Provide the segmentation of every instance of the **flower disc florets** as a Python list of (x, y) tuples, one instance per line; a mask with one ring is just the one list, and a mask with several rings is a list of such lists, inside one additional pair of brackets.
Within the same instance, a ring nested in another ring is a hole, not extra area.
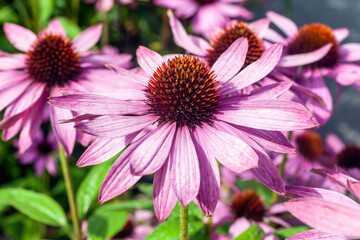
[(296, 140), (297, 148), (298, 152), (304, 157), (309, 160), (313, 160), (320, 156), (323, 152), (324, 151), (323, 144), (321, 138), (321, 137), (318, 133), (310, 131), (305, 131), (304, 133), (296, 137), (295, 142)]
[(147, 94), (147, 103), (150, 107), (149, 112), (159, 116), (159, 124), (169, 122), (175, 122), (180, 126), (187, 126), (191, 128), (199, 126), (203, 123), (211, 124), (218, 107), (220, 95), (217, 92), (221, 89), (216, 86), (220, 83), (215, 80), (216, 76), (206, 64), (196, 57), (188, 56), (179, 56), (167, 61), (160, 66), (151, 78), (146, 90)]
[(331, 28), (323, 24), (314, 23), (307, 25), (303, 26), (298, 32), (296, 36), (293, 40), (289, 45), (288, 52), (290, 54), (296, 54), (305, 53), (309, 52), (314, 51), (324, 46), (329, 43), (332, 43), (332, 46), (327, 55), (320, 60), (309, 65), (313, 68), (322, 67), (326, 67), (330, 68), (334, 67), (338, 60), (339, 56), (339, 44), (336, 39)]
[(265, 210), (263, 202), (259, 196), (254, 190), (250, 189), (249, 189), (239, 193), (232, 197), (231, 202), (231, 207), (233, 210), (237, 218), (243, 217), (257, 221), (261, 221), (265, 213)]
[(261, 57), (264, 51), (264, 48), (262, 42), (256, 35), (254, 31), (248, 27), (248, 25), (244, 22), (240, 22), (235, 24), (231, 24), (222, 31), (211, 44), (212, 48), (208, 50), (207, 56), (208, 60), (210, 66), (213, 65), (223, 52), (225, 52), (232, 43), (239, 38), (243, 37), (247, 38), (248, 42), (248, 49), (246, 59), (243, 68), (244, 68)]
[(30, 76), (38, 82), (47, 83), (48, 86), (55, 86), (53, 85), (61, 86), (65, 85), (79, 74), (80, 70), (80, 63), (77, 54), (74, 50), (71, 40), (59, 34), (45, 33), (39, 37), (27, 53), (26, 63), (27, 65), (27, 70)]
[(339, 166), (346, 168), (360, 168), (360, 147), (355, 145), (347, 145), (337, 156), (337, 158)]
[(217, 0), (196, 0), (197, 3), (201, 5), (208, 4), (215, 2)]

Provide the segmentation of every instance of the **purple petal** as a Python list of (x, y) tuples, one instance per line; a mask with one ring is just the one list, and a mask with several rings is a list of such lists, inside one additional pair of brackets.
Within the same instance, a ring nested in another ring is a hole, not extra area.
[(170, 179), (170, 175), (169, 160), (167, 160), (159, 170), (155, 173), (153, 185), (153, 200), (155, 213), (157, 217), (160, 222), (164, 221), (169, 215), (175, 206), (177, 201), (177, 199), (172, 189), (172, 185)]
[(3, 27), (5, 35), (13, 46), (17, 48), (19, 50), (23, 52), (27, 52), (30, 48), (32, 44), (36, 41), (37, 37), (33, 32), (19, 25), (11, 23), (5, 23)]
[(59, 34), (65, 37), (66, 37), (66, 33), (62, 25), (59, 21), (55, 19), (55, 20), (50, 21), (50, 22), (46, 30), (46, 32), (55, 34)]
[(0, 57), (1, 64), (0, 65), (0, 70), (9, 70), (25, 68), (26, 67), (25, 56), (25, 55), (23, 56), (19, 55), (18, 57), (10, 56), (6, 56)]
[(158, 118), (152, 115), (134, 116), (108, 115), (110, 116), (105, 116), (101, 117), (88, 121), (79, 123), (75, 125), (76, 128), (86, 133), (100, 137), (104, 137), (115, 138), (124, 136), (141, 130), (145, 128), (156, 121)]
[(131, 174), (130, 167), (129, 156), (132, 152), (139, 144), (132, 144), (125, 150), (115, 162), (112, 166), (107, 175), (100, 189), (99, 196), (99, 203), (103, 203), (121, 194), (127, 190), (135, 184), (142, 176), (135, 176)]
[(151, 174), (159, 170), (169, 156), (169, 153), (172, 145), (175, 132), (176, 128), (175, 124), (166, 124), (156, 128), (155, 130), (144, 136), (144, 140), (133, 152), (130, 157), (131, 166), (131, 170), (134, 175), (146, 175)]
[(221, 164), (235, 172), (239, 173), (245, 170), (259, 166), (258, 165), (258, 157), (252, 148), (241, 139), (225, 132), (221, 131), (209, 126), (203, 125), (202, 127), (197, 128), (195, 132), (198, 139), (203, 139), (204, 143), (206, 143), (211, 157), (217, 159)]
[(319, 230), (331, 233), (342, 234), (347, 236), (356, 238), (360, 237), (359, 228), (360, 224), (360, 220), (358, 216), (360, 215), (360, 206), (347, 205), (341, 202), (327, 200), (320, 198), (314, 198), (308, 197), (304, 198), (294, 199), (284, 203), (288, 210), (296, 217), (303, 222), (310, 226)]
[(151, 76), (152, 76), (157, 69), (157, 68), (161, 66), (164, 61), (161, 55), (160, 55), (154, 51), (142, 46), (140, 46), (137, 50), (136, 52), (138, 63), (145, 72)]
[(52, 176), (56, 176), (57, 174), (57, 167), (55, 159), (51, 156), (46, 156), (45, 158), (46, 168), (50, 175)]
[(10, 139), (16, 135), (21, 129), (23, 125), (26, 121), (28, 114), (29, 116), (30, 109), (28, 109), (23, 112), (12, 117), (5, 118), (8, 109), (5, 110), (4, 118), (1, 122), (0, 124), (2, 129), (3, 129), (3, 134), (2, 138), (5, 142), (6, 141)]
[(271, 72), (275, 67), (280, 59), (282, 52), (283, 44), (274, 44), (268, 49), (264, 52), (260, 59), (254, 62), (249, 65), (233, 78), (221, 89), (221, 93), (224, 95), (235, 91), (240, 90), (258, 81), (263, 78)]
[[(204, 49), (209, 49), (210, 45), (204, 40), (200, 38), (196, 38), (195, 36), (191, 36), (186, 33), (186, 31), (181, 23), (174, 15), (172, 11), (168, 10), (167, 14), (169, 18), (169, 22), (174, 36), (174, 42), (179, 46), (183, 48), (189, 52), (197, 55), (202, 56), (206, 55), (206, 50)], [(203, 47), (200, 46), (205, 46)]]
[(77, 166), (81, 167), (99, 164), (108, 160), (112, 157), (119, 153), (120, 151), (126, 147), (125, 138), (126, 137), (122, 137), (120, 138), (97, 138), (86, 150), (81, 156), (78, 161)]
[(92, 55), (85, 56), (81, 58), (82, 62), (85, 63), (90, 63), (99, 66), (103, 67), (105, 64), (109, 64), (110, 63), (116, 66), (121, 66), (125, 67), (129, 65), (131, 61), (132, 57), (132, 55), (130, 54), (113, 54), (109, 55), (91, 54)]
[(286, 239), (289, 240), (345, 240), (350, 239), (342, 235), (332, 233), (328, 233), (313, 229), (313, 230), (304, 231), (296, 234)]
[(298, 29), (295, 23), (291, 20), (286, 17), (276, 13), (272, 11), (268, 11), (266, 14), (267, 18), (269, 18), (272, 23), (273, 23), (289, 37), (291, 38), (295, 36), (297, 34), (298, 30)]
[(175, 137), (172, 149), (170, 155), (170, 163), (171, 175), (170, 180), (172, 183), (172, 188), (176, 196), (180, 202), (183, 206), (187, 206), (190, 202), (190, 201), (194, 200), (198, 193), (200, 185), (200, 172), (198, 159), (196, 151), (188, 129), (187, 127), (179, 127)]
[(149, 78), (148, 78), (125, 69), (111, 64), (109, 64), (109, 65), (113, 71), (114, 70), (119, 76), (125, 80), (131, 81), (135, 82), (144, 86), (147, 86), (148, 84)]
[(270, 22), (270, 20), (265, 18), (264, 18), (257, 20), (251, 23), (250, 24), (251, 27), (255, 32), (259, 38), (263, 38), (264, 34), (265, 35), (269, 28)]
[(2, 99), (0, 102), (0, 111), (2, 110), (10, 104), (14, 102), (18, 97), (22, 95), (32, 82), (31, 80), (27, 79), (26, 80), (16, 81), (15, 81), (11, 84), (0, 90), (0, 98)]
[(145, 103), (141, 103), (132, 101), (126, 101), (115, 98), (98, 95), (92, 94), (74, 94), (72, 95), (68, 95), (57, 97), (52, 97), (49, 99), (49, 103), (57, 107), (69, 109), (81, 113), (96, 114), (100, 115), (113, 114), (135, 114), (141, 112), (147, 111), (148, 107)]
[(345, 44), (340, 47), (340, 56), (341, 60), (351, 62), (360, 60), (360, 53), (359, 55), (360, 49), (360, 44), (358, 43), (349, 43)]
[(312, 113), (299, 103), (278, 99), (274, 100), (270, 99), (265, 101), (263, 100), (255, 101), (257, 100), (239, 102), (234, 110), (229, 110), (218, 113), (217, 118), (224, 121), (242, 126), (259, 129), (281, 131), (289, 131), (314, 127), (318, 125)]
[(88, 50), (98, 42), (101, 36), (102, 32), (102, 24), (97, 24), (86, 29), (77, 36), (75, 38), (73, 41), (73, 45), (78, 52), (81, 53), (85, 52)]
[(312, 169), (312, 173), (313, 172), (327, 178), (345, 188), (349, 190), (350, 192), (350, 190), (348, 187), (348, 181), (352, 181), (356, 182), (357, 180), (341, 172), (330, 169)]
[(201, 136), (194, 134), (194, 143), (196, 151), (198, 156), (200, 171), (200, 185), (199, 192), (197, 198), (199, 203), (199, 207), (200, 207), (205, 216), (210, 216), (214, 211), (217, 204), (219, 198), (220, 188), (220, 180), (219, 169), (215, 158), (210, 156), (209, 155), (208, 145)]
[(240, 38), (233, 42), (226, 50), (216, 61), (212, 67), (213, 72), (214, 71), (218, 81), (225, 83), (238, 73), (242, 67), (245, 61), (247, 55), (248, 47), (248, 40), (245, 38)]
[(349, 30), (346, 28), (337, 28), (339, 29), (335, 29), (333, 30), (333, 34), (334, 34), (336, 39), (338, 42), (342, 42), (345, 38), (347, 38), (349, 34)]
[(302, 66), (319, 61), (321, 59), (328, 53), (332, 46), (332, 45), (333, 44), (329, 43), (324, 46), (318, 49), (311, 52), (283, 56), (279, 62), (278, 66), (285, 67), (291, 67)]
[(347, 183), (349, 191), (354, 194), (357, 199), (360, 199), (360, 182), (358, 181), (352, 181), (348, 180)]
[(263, 99), (269, 99), (273, 98), (275, 99), (279, 97), (285, 93), (293, 86), (294, 82), (278, 82), (280, 83), (276, 83), (257, 88), (254, 89), (247, 98), (248, 99), (252, 99), (256, 100)]
[(336, 135), (331, 133), (332, 134), (328, 134), (325, 139), (326, 145), (332, 152), (332, 153), (337, 154), (344, 149), (345, 145)]
[(268, 28), (265, 34), (264, 39), (266, 39), (275, 43), (286, 43), (286, 40), (279, 34), (275, 31), (273, 29), (269, 28), (269, 30)]

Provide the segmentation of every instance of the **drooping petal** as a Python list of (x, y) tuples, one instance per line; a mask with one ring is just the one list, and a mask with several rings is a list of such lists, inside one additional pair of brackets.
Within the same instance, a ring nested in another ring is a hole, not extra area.
[(170, 167), (169, 160), (167, 160), (159, 170), (155, 173), (153, 185), (153, 200), (155, 213), (157, 217), (160, 222), (164, 221), (169, 215), (175, 206), (176, 205), (177, 199), (172, 189), (172, 185), (170, 179)]
[(306, 231), (304, 231), (291, 236), (290, 238), (287, 238), (287, 240), (347, 240), (350, 239), (344, 236), (344, 235), (332, 233), (328, 233), (324, 232), (314, 229)]
[(360, 199), (360, 182), (358, 181), (352, 181), (348, 180), (347, 183), (349, 191), (354, 194), (357, 199)]
[(220, 91), (223, 95), (236, 91), (240, 90), (260, 80), (270, 73), (275, 67), (280, 59), (282, 52), (283, 44), (274, 44), (268, 49), (264, 52), (260, 59), (252, 63), (245, 68), (225, 85), (223, 87)]
[(360, 53), (359, 55), (360, 48), (360, 44), (358, 43), (346, 43), (348, 44), (343, 44), (340, 48), (340, 59), (344, 61), (353, 62), (351, 61), (356, 61), (360, 60)]
[(243, 65), (245, 61), (247, 55), (248, 47), (248, 40), (245, 38), (240, 38), (233, 42), (226, 50), (216, 61), (213, 65), (212, 69), (217, 77), (217, 80), (223, 83), (227, 82), (229, 80), (239, 72)]
[(220, 192), (220, 180), (219, 169), (216, 160), (209, 152), (207, 142), (205, 142), (201, 135), (194, 133), (193, 138), (196, 151), (198, 156), (200, 171), (200, 185), (199, 192), (197, 198), (201, 209), (205, 216), (210, 216), (214, 211), (218, 201)]
[(137, 50), (136, 52), (138, 63), (145, 72), (151, 76), (152, 76), (157, 69), (157, 68), (161, 66), (161, 65), (164, 61), (163, 57), (154, 51), (142, 46), (140, 46)]
[(171, 175), (170, 180), (172, 183), (172, 188), (176, 196), (180, 202), (183, 206), (187, 206), (190, 202), (190, 201), (194, 200), (198, 193), (200, 185), (200, 172), (198, 158), (195, 147), (190, 135), (189, 131), (187, 127), (179, 127), (176, 134), (170, 155), (170, 167)]
[(133, 152), (130, 157), (131, 166), (131, 170), (134, 175), (146, 175), (151, 174), (157, 171), (164, 163), (169, 156), (170, 149), (171, 149), (176, 129), (176, 124), (165, 124), (158, 127), (153, 131), (146, 135), (144, 140)]
[(115, 138), (120, 137), (139, 131), (143, 129), (149, 125), (155, 122), (157, 118), (153, 115), (137, 116), (131, 116), (111, 115), (107, 115), (88, 121), (79, 123), (75, 125), (76, 128), (84, 132), (98, 137), (102, 137)]
[(333, 30), (333, 34), (334, 34), (336, 39), (338, 42), (342, 42), (345, 38), (347, 38), (349, 34), (349, 30), (346, 28), (337, 28), (339, 29), (335, 29)]
[(68, 95), (57, 97), (52, 97), (49, 99), (49, 103), (57, 107), (69, 109), (80, 113), (100, 114), (98, 115), (107, 114), (135, 114), (141, 112), (147, 111), (148, 107), (144, 102), (144, 104), (132, 101), (128, 101), (120, 100), (115, 98), (98, 95), (92, 94), (74, 94), (72, 95)]
[(224, 121), (242, 126), (259, 129), (281, 131), (289, 131), (310, 128), (317, 126), (317, 122), (312, 113), (299, 103), (278, 99), (274, 100), (270, 99), (265, 101), (258, 101), (256, 100), (239, 102), (236, 106), (236, 109), (227, 110), (217, 114), (217, 118)]
[(22, 52), (27, 52), (30, 48), (34, 41), (36, 41), (37, 37), (35, 33), (34, 33), (30, 30), (19, 25), (11, 23), (5, 23), (3, 28), (6, 36), (12, 45)]
[(348, 187), (348, 181), (352, 181), (354, 182), (358, 181), (354, 178), (343, 173), (342, 172), (330, 169), (312, 169), (313, 172), (327, 178), (332, 181), (336, 183), (349, 190), (350, 190)]
[[(172, 11), (168, 10), (167, 14), (169, 18), (169, 22), (174, 36), (174, 42), (179, 46), (183, 48), (189, 52), (200, 56), (205, 56), (206, 54), (206, 50), (204, 49), (210, 49), (210, 45), (203, 39), (199, 38), (193, 38), (196, 36), (192, 36), (188, 35), (185, 29), (181, 23), (174, 15)], [(193, 41), (197, 39), (197, 42)]]
[(239, 173), (245, 170), (259, 166), (258, 165), (258, 159), (257, 155), (252, 148), (241, 139), (222, 131), (221, 131), (209, 126), (204, 125), (196, 129), (198, 137), (197, 139), (202, 138), (205, 143), (207, 144), (208, 150), (212, 157), (217, 159), (221, 164), (235, 172)]
[(273, 23), (283, 32), (289, 37), (291, 38), (295, 36), (297, 34), (298, 30), (297, 26), (296, 25), (293, 21), (286, 17), (276, 13), (272, 11), (268, 11), (266, 14), (267, 18), (269, 18), (272, 23)]
[(331, 233), (342, 234), (347, 236), (356, 238), (360, 237), (359, 227), (360, 225), (360, 220), (358, 216), (360, 215), (360, 206), (347, 205), (342, 202), (328, 200), (320, 198), (306, 197), (308, 198), (302, 198), (294, 199), (284, 203), (288, 210), (296, 217), (303, 222), (310, 226), (319, 230)]
[(318, 49), (311, 52), (296, 54), (283, 56), (280, 61), (279, 60), (278, 66), (285, 67), (289, 67), (302, 66), (316, 62), (323, 58), (328, 53), (332, 46), (332, 45), (333, 44), (329, 43), (324, 46)]
[(77, 162), (77, 166), (81, 167), (99, 164), (109, 159), (114, 156), (126, 147), (125, 138), (126, 137), (121, 137), (119, 138), (97, 138), (85, 151), (81, 156)]
[(125, 80), (132, 81), (144, 86), (147, 86), (149, 79), (150, 78), (148, 78), (125, 69), (111, 64), (109, 64), (109, 65), (113, 71), (114, 70), (119, 76)]
[(0, 98), (2, 99), (0, 102), (0, 111), (1, 111), (10, 104), (14, 102), (19, 96), (21, 96), (32, 82), (30, 79), (26, 79), (26, 80), (17, 81), (13, 81), (15, 82), (8, 85), (8, 86), (0, 90)]
[(54, 19), (55, 20), (51, 20), (46, 30), (48, 33), (59, 34), (65, 37), (66, 37), (66, 33), (62, 25), (58, 20)]
[(97, 24), (86, 29), (74, 38), (73, 43), (74, 48), (80, 53), (86, 52), (88, 50), (98, 42), (101, 36), (102, 32), (102, 24)]
[(263, 19), (260, 19), (250, 23), (251, 28), (252, 28), (260, 39), (262, 39), (265, 34), (266, 36), (266, 32), (268, 31), (270, 23), (270, 20), (265, 18), (261, 18)]

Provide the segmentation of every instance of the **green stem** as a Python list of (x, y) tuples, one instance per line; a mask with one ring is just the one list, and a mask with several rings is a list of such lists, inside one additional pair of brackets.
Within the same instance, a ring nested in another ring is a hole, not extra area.
[[(283, 157), (281, 164), (279, 168), (279, 173), (282, 178), (283, 178), (285, 169), (285, 165), (287, 161), (288, 157), (287, 159), (287, 154), (285, 153), (284, 152)], [(291, 130), (288, 134), (288, 140), (291, 141), (292, 135), (293, 132)]]
[(187, 240), (188, 238), (188, 208), (189, 207), (180, 205), (180, 240)]
[(72, 18), (75, 23), (78, 24), (78, 18), (79, 12), (80, 0), (71, 0), (71, 4)]
[(80, 240), (81, 238), (81, 232), (77, 211), (77, 209), (74, 196), (72, 184), (69, 169), (67, 158), (66, 158), (64, 150), (61, 145), (60, 143), (58, 144), (59, 148), (60, 161), (63, 174), (67, 193), (71, 216), (74, 228), (75, 236), (75, 240)]
[(33, 25), (33, 29), (35, 33), (38, 33), (40, 29), (39, 28), (39, 5), (38, 0), (31, 0), (30, 5), (32, 13), (32, 19)]
[(209, 240), (211, 239), (212, 231), (212, 215), (208, 217), (208, 221), (206, 225), (205, 223), (205, 234)]
[(103, 19), (103, 30), (101, 40), (101, 45), (102, 47), (108, 45), (109, 43), (109, 29), (108, 16), (106, 12), (104, 12), (102, 17)]

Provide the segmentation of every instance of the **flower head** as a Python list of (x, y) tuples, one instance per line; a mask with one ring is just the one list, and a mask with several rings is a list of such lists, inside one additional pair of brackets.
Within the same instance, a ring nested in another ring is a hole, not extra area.
[[(0, 110), (5, 109), (4, 117), (0, 124), (0, 128), (4, 130), (3, 135), (3, 140), (8, 140), (20, 132), (19, 147), (19, 152), (23, 153), (29, 148), (42, 120), (42, 113), (46, 107), (46, 100), (48, 96), (59, 96), (59, 88), (87, 89), (88, 92), (97, 89), (111, 89), (115, 87), (121, 87), (122, 83), (110, 80), (116, 74), (104, 68), (104, 64), (109, 62), (125, 67), (129, 65), (131, 56), (126, 54), (106, 54), (99, 52), (93, 52), (87, 51), (100, 39), (102, 28), (101, 24), (93, 26), (80, 33), (73, 41), (68, 38), (60, 22), (54, 20), (49, 23), (48, 28), (36, 35), (29, 30), (18, 25), (10, 23), (4, 23), (4, 29), (5, 35), (14, 46), (26, 54), (3, 54), (0, 58), (1, 63), (0, 68), (0, 88), (4, 99), (0, 105)], [(80, 133), (76, 133), (71, 124), (67, 125), (59, 125), (55, 124), (58, 120), (73, 117), (73, 112), (63, 109), (56, 109), (50, 106), (50, 116), (53, 130), (56, 137), (63, 147), (67, 155), (71, 154), (76, 139), (86, 146), (91, 137)]]
[(231, 94), (261, 79), (274, 68), (281, 55), (282, 45), (278, 44), (269, 48), (256, 63), (245, 68), (239, 73), (245, 60), (247, 49), (247, 40), (242, 38), (235, 41), (211, 67), (196, 57), (181, 55), (167, 60), (158, 54), (144, 47), (140, 47), (137, 51), (138, 63), (148, 76), (137, 74), (118, 67), (112, 67), (122, 78), (138, 83), (143, 86), (143, 90), (131, 89), (120, 89), (113, 93), (89, 94), (84, 93), (50, 98), (50, 104), (82, 113), (75, 121), (83, 120), (76, 125), (77, 129), (99, 137), (80, 158), (78, 165), (84, 166), (99, 163), (118, 153), (123, 147), (130, 144), (113, 165), (104, 181), (99, 194), (100, 203), (106, 201), (126, 191), (144, 175), (155, 173), (154, 182), (154, 200), (155, 212), (160, 220), (164, 220), (171, 211), (178, 199), (183, 206), (197, 198), (201, 208), (206, 215), (210, 215), (215, 208), (219, 195), (219, 172), (216, 159), (222, 164), (236, 172), (240, 172), (246, 169), (252, 169), (253, 173), (273, 190), (284, 194), (282, 181), (276, 169), (262, 147), (277, 151), (291, 152), (293, 149), (284, 136), (278, 131), (312, 127), (317, 124), (312, 115), (306, 108), (297, 103), (276, 98), (288, 89), (289, 85), (276, 84), (264, 88), (260, 88), (248, 95)]
[(243, 2), (243, 0), (175, 0), (169, 1), (165, 0), (155, 0), (154, 4), (161, 6), (174, 10), (176, 15), (181, 18), (188, 18), (193, 16), (191, 24), (192, 28), (195, 33), (201, 34), (207, 37), (212, 29), (217, 28), (223, 28), (229, 23), (231, 18), (237, 18), (250, 19), (253, 17), (253, 13), (250, 12), (243, 7), (232, 3), (236, 3)]

